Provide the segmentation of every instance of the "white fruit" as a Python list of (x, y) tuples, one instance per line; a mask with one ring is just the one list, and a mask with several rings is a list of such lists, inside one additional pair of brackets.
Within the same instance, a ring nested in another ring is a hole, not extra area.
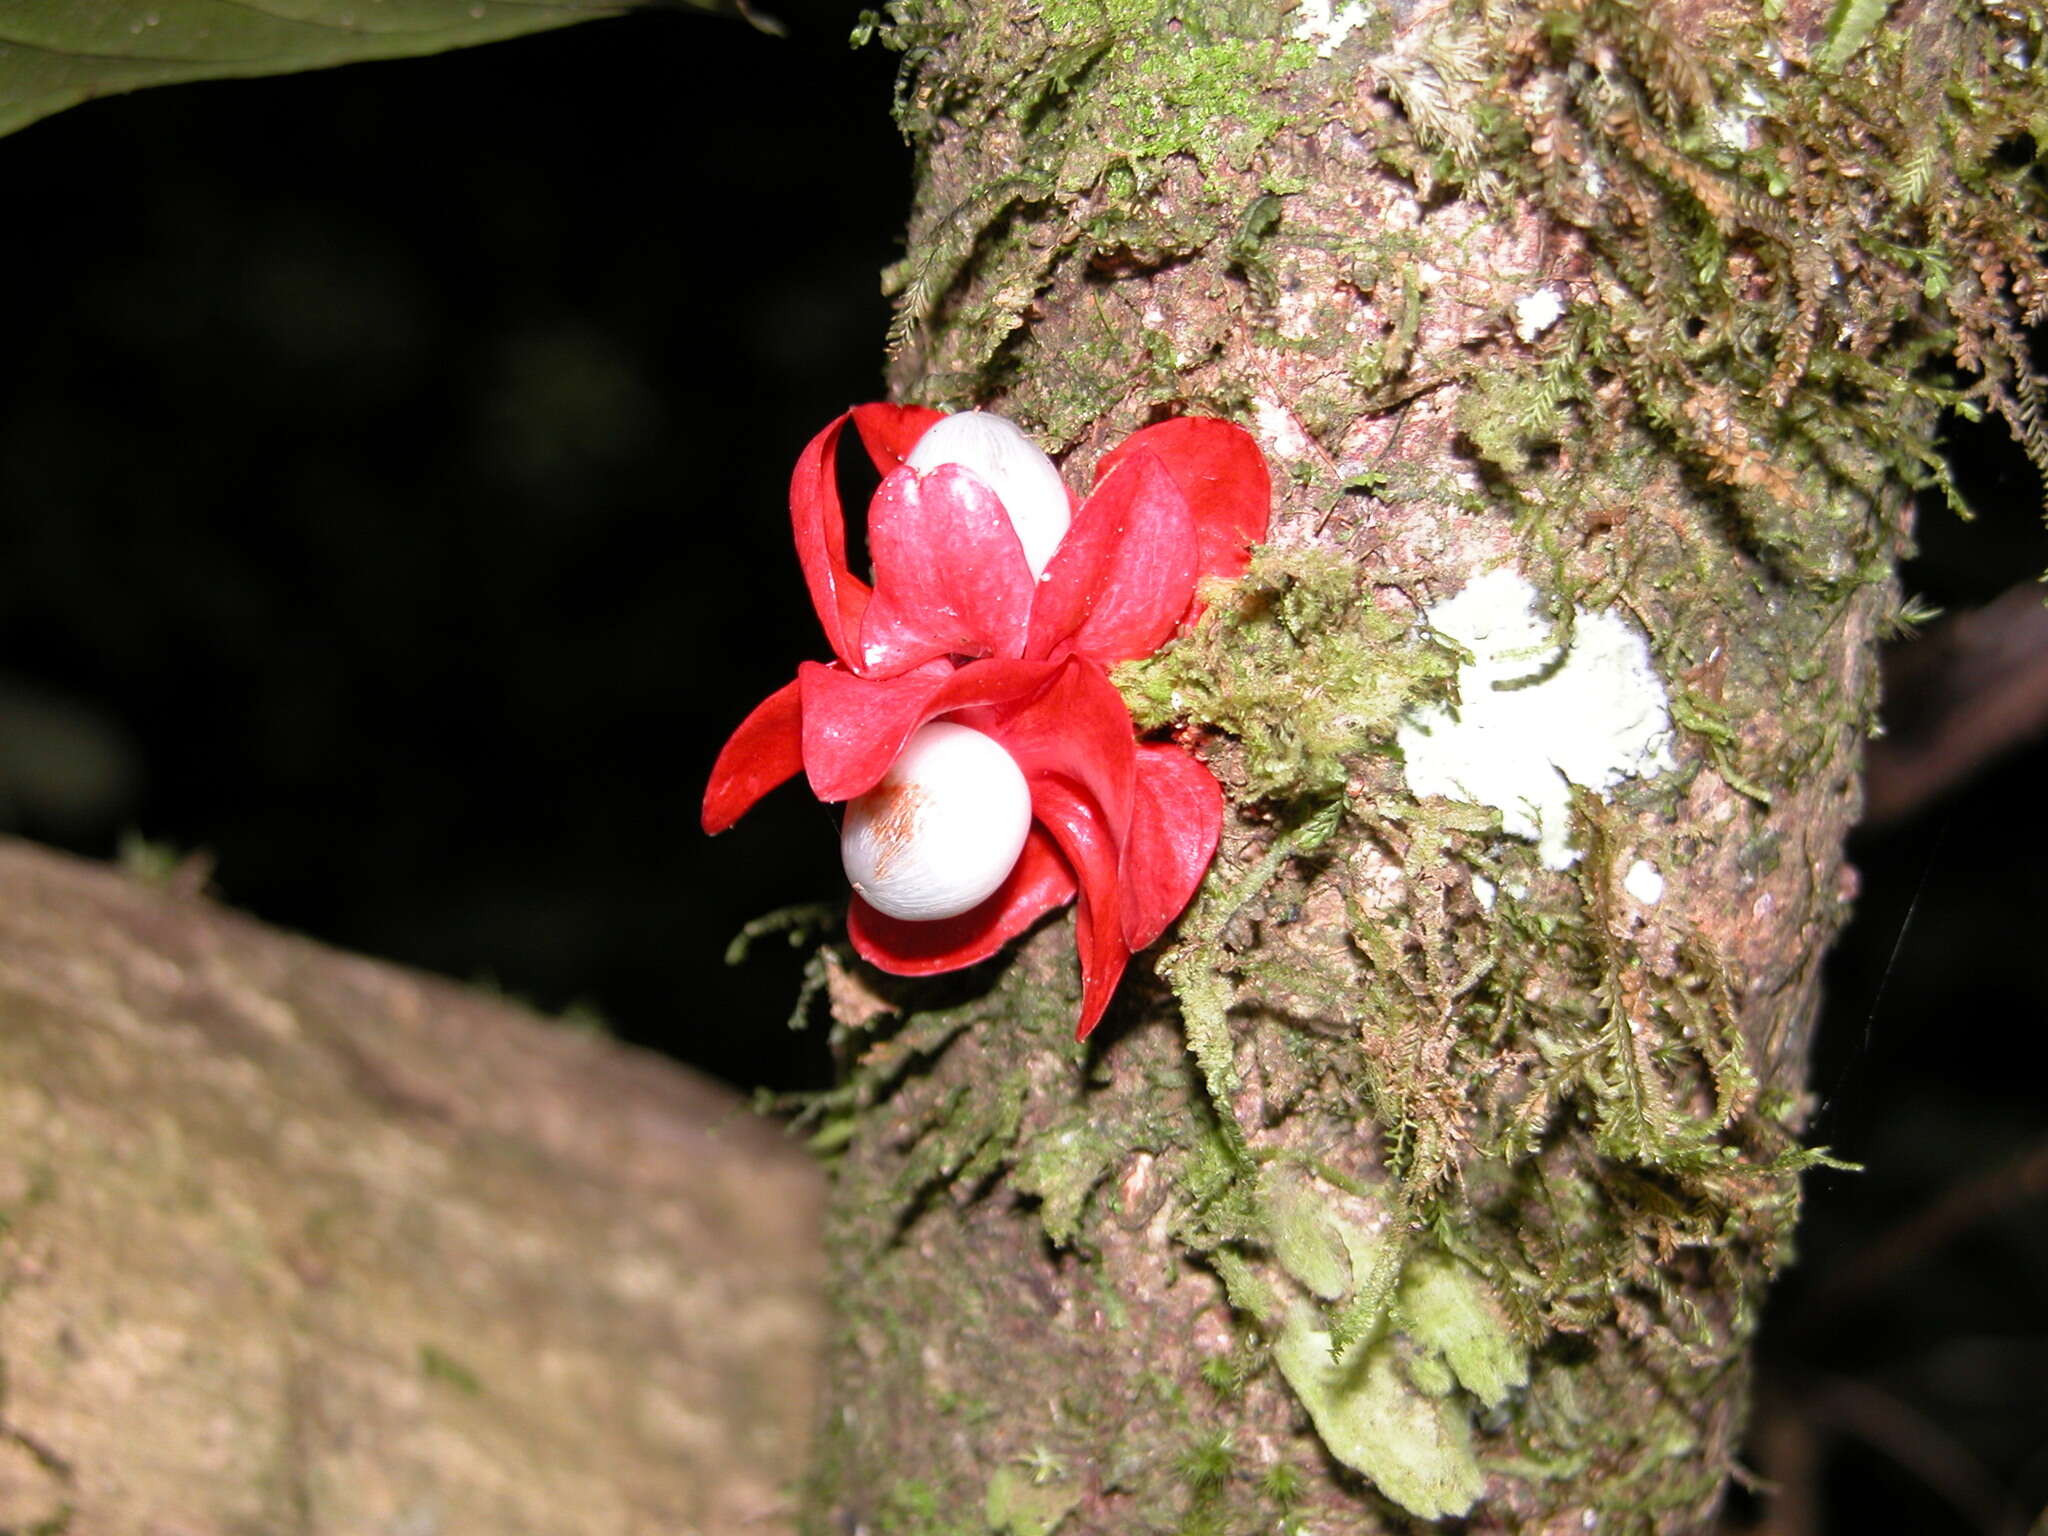
[(915, 732), (880, 784), (848, 804), (842, 828), (842, 863), (854, 890), (882, 914), (908, 921), (931, 921), (964, 914), (990, 896), (1011, 873), (1023, 848), (1032, 821), (1029, 788), (1015, 760), (991, 737), (966, 727), (939, 721)]
[(970, 470), (998, 496), (1019, 539), (1033, 577), (1041, 577), (1069, 526), (1071, 511), (1065, 487), (1053, 462), (1013, 422), (989, 412), (969, 411), (949, 415), (926, 430), (905, 462), (922, 474), (952, 463)]

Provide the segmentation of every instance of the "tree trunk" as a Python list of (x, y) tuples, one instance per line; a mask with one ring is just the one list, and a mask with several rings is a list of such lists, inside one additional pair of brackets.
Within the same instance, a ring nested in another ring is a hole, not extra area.
[[(1127, 431), (1167, 413), (1224, 414), (1255, 429), (1276, 473), (1273, 543), (1194, 635), (1118, 677), (1140, 719), (1198, 742), (1235, 802), (1215, 871), (1152, 982), (1138, 977), (1086, 1048), (1071, 1044), (1073, 951), (1064, 921), (943, 994), (840, 971), (833, 988), (849, 1079), (829, 1108), (844, 1144), (828, 1228), (838, 1319), (812, 1525), (827, 1532), (1386, 1532), (1453, 1515), (1470, 1531), (1701, 1530), (1714, 1521), (1743, 1431), (1747, 1345), (1795, 1216), (1819, 960), (1854, 891), (1841, 840), (1858, 813), (1858, 750), (1874, 725), (1874, 640), (1893, 617), (1911, 486), (1942, 479), (1931, 434), (1953, 390), (1927, 367), (1951, 346), (2037, 452), (2036, 396), (2015, 321), (2033, 318), (2039, 202), (2011, 142), (2042, 109), (2032, 6), (1764, 0), (1248, 4), (1233, 0), (903, 0), (880, 26), (904, 57), (898, 112), (921, 155), (892, 374), (900, 398), (1002, 410), (1067, 454), (1069, 483)], [(1464, 766), (1470, 784), (1498, 768), (1552, 809), (1424, 781), (1414, 715), (1459, 686), (1472, 717), (1487, 685), (1423, 615), (1502, 569), (1540, 590), (1543, 639), (1510, 689), (1545, 690), (1567, 751), (1626, 704), (1673, 726), (1622, 770), (1545, 776), (1547, 747), (1513, 738)], [(1572, 690), (1573, 656), (1640, 636), (1650, 663)]]
[(725, 1091), (594, 1034), (544, 1025), (512, 1005), (272, 933), (202, 901), (16, 844), (0, 845), (0, 1530), (49, 1536), (363, 1536), (374, 1531), (758, 1536), (787, 1528), (811, 1409), (820, 1325), (816, 1174), (805, 1158)]

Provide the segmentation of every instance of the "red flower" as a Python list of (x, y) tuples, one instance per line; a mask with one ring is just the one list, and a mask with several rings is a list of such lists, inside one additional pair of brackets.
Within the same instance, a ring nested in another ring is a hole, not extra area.
[[(857, 885), (848, 921), (855, 950), (884, 971), (923, 976), (981, 961), (1053, 908), (1078, 895), (1077, 940), (1084, 986), (1078, 1036), (1097, 1024), (1130, 955), (1152, 943), (1189, 901), (1213, 853), (1221, 822), (1222, 794), (1206, 767), (1175, 744), (1141, 742), (1104, 667), (1152, 652), (1198, 612), (1197, 580), (1239, 574), (1268, 521), (1269, 480), (1257, 447), (1243, 431), (1218, 419), (1178, 418), (1138, 431), (1099, 463), (1094, 491), (1076, 508), (1046, 458), (1000, 417), (877, 404), (858, 407), (820, 432), (798, 460), (790, 502), (798, 557), (836, 662), (810, 663), (743, 721), (715, 764), (702, 811), (706, 832), (722, 832), (770, 790), (802, 770), (821, 801), (854, 801), (845, 836), (847, 863), (895, 886)], [(835, 467), (839, 436), (850, 418), (883, 478), (869, 511), (872, 588), (849, 571)], [(932, 721), (969, 728), (1001, 747), (994, 757), (957, 733), (918, 733)], [(1021, 774), (1031, 818), (1025, 822), (1002, 753)]]

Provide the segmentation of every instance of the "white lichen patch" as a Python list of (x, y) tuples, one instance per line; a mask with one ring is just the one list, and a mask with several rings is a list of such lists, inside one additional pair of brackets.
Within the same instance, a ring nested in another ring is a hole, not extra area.
[(1514, 329), (1518, 338), (1526, 344), (1534, 341), (1559, 320), (1565, 312), (1565, 304), (1562, 296), (1555, 287), (1547, 285), (1514, 300)]
[(1754, 148), (1757, 141), (1756, 124), (1760, 116), (1770, 108), (1770, 102), (1753, 82), (1746, 82), (1735, 103), (1721, 106), (1709, 113), (1706, 120), (1709, 135), (1721, 147), (1733, 153), (1744, 153)]
[(1258, 433), (1282, 459), (1306, 458), (1312, 451), (1312, 445), (1294, 415), (1277, 401), (1265, 396), (1255, 396), (1252, 403)]
[(1432, 706), (1414, 711), (1398, 733), (1410, 791), (1494, 807), (1501, 813), (1504, 832), (1535, 841), (1541, 862), (1550, 869), (1566, 869), (1581, 856), (1571, 845), (1571, 786), (1603, 794), (1624, 781), (1675, 769), (1667, 691), (1653, 667), (1646, 639), (1633, 622), (1611, 610), (1574, 614), (1570, 648), (1560, 656), (1553, 625), (1537, 613), (1538, 593), (1517, 571), (1505, 567), (1482, 575), (1426, 615), (1433, 629), (1471, 654), (1457, 675), (1459, 707)]
[(1646, 906), (1655, 905), (1662, 897), (1665, 887), (1664, 877), (1654, 865), (1643, 859), (1636, 859), (1624, 874), (1623, 885), (1626, 892), (1638, 902)]
[(1295, 39), (1314, 44), (1318, 58), (1329, 59), (1348, 37), (1369, 19), (1367, 9), (1357, 0), (1350, 0), (1339, 8), (1330, 0), (1302, 0), (1296, 12), (1296, 24), (1292, 34)]

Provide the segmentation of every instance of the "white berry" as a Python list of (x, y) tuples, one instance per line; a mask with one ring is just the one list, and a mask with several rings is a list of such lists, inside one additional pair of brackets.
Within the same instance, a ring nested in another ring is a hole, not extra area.
[(1005, 881), (1021, 854), (1031, 823), (1030, 793), (1022, 772), (1007, 752), (987, 734), (941, 721), (923, 726), (910, 739), (879, 785), (849, 803), (842, 827), (842, 863), (854, 890), (879, 912), (906, 921), (930, 921), (961, 915), (981, 903)]
[(1066, 490), (1055, 465), (1014, 423), (988, 412), (968, 411), (947, 416), (925, 431), (906, 461), (911, 468), (925, 474), (945, 465), (958, 465), (972, 471), (1000, 499), (1022, 546), (1032, 576), (1041, 577), (1069, 527), (1071, 512)]

